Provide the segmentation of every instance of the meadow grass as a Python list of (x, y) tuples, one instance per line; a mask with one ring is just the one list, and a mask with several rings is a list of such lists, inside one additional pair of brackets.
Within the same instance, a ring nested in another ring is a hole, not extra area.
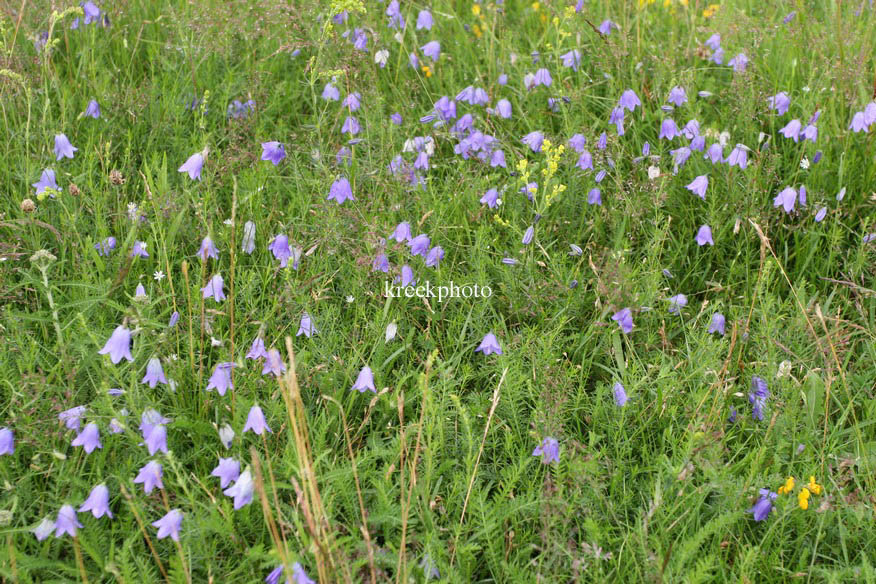
[[(876, 97), (876, 15), (869, 2), (724, 0), (717, 9), (703, 2), (634, 2), (538, 3), (402, 2), (405, 30), (388, 28), (387, 3), (139, 0), (100, 5), (110, 21), (71, 28), (77, 4), (28, 1), (0, 5), (0, 201), (0, 425), (15, 432), (14, 453), (0, 457), (0, 576), (10, 582), (258, 582), (277, 566), (297, 563), (320, 582), (782, 582), (876, 582), (876, 428), (876, 244), (865, 237), (876, 230), (874, 133), (849, 130), (853, 115)], [(507, 168), (457, 155), (452, 130), (419, 121), (443, 95), (452, 99), (469, 84), (512, 104), (509, 120), (457, 100), (458, 113), (501, 144)], [(747, 169), (708, 162), (699, 151), (675, 171), (670, 151), (688, 141), (657, 139), (665, 117), (698, 121), (709, 145), (728, 132), (726, 156), (737, 142), (749, 148)], [(78, 507), (100, 482), (109, 487), (113, 519), (80, 512), (78, 535), (38, 540), (31, 530), (66, 504)], [(489, 285), (489, 298), (394, 298), (384, 292), (405, 263), (420, 282)], [(210, 474), (220, 457), (233, 457), (255, 477), (254, 502), (237, 510)], [(431, 136), (435, 146), (417, 187), (387, 168), (415, 136)], [(57, 414), (79, 405), (100, 430), (102, 447), (86, 455)], [(388, 235), (404, 220), (446, 252), (435, 268)], [(150, 456), (138, 426), (149, 407), (167, 417), (168, 452)], [(288, 372), (277, 379), (245, 356), (257, 335), (282, 355)], [(97, 353), (122, 323), (134, 332), (131, 363)], [(749, 512), (764, 487), (775, 492), (791, 475), (797, 483), (761, 522)], [(786, 139), (779, 131), (791, 118), (808, 119), (819, 110), (817, 141)], [(627, 88), (642, 99), (619, 137), (608, 117)], [(164, 466), (163, 487), (146, 494), (133, 477), (153, 458)], [(151, 524), (174, 508), (184, 513), (178, 540), (160, 539)], [(204, 390), (218, 363), (232, 362), (233, 387), (223, 396)], [(790, 214), (772, 204), (781, 189), (805, 185), (809, 197)], [(282, 269), (267, 245), (283, 233), (302, 256)], [(358, 112), (321, 97), (326, 83), (362, 97)], [(567, 139), (584, 134), (596, 169), (581, 171)], [(770, 394), (758, 421), (749, 400), (753, 375), (766, 380)], [(32, 185), (47, 167), (55, 170), (60, 193), (38, 197)], [(200, 181), (176, 171), (192, 154), (208, 149)], [(546, 436), (559, 440), (559, 461), (545, 465), (533, 452)], [(153, 356), (173, 383), (150, 388), (141, 381)], [(242, 432), (254, 404), (261, 406), (272, 433)], [(202, 298), (201, 289), (216, 272), (224, 276), (225, 301)], [(54, 160), (54, 135), (64, 133), (78, 150), (73, 159)], [(277, 165), (261, 159), (261, 142), (281, 141), (287, 157)], [(347, 176), (355, 201), (326, 201), (332, 183)], [(689, 101), (671, 113), (660, 109), (673, 86), (684, 86)], [(797, 496), (812, 475), (825, 490), (801, 510)], [(373, 369), (376, 393), (350, 391), (364, 365)], [(553, 85), (526, 89), (523, 76), (544, 67)], [(520, 140), (541, 130), (553, 145), (536, 154)], [(780, 90), (792, 98), (789, 113), (779, 116), (767, 103)], [(488, 332), (496, 333), (502, 355), (474, 352)], [(704, 42), (720, 32), (725, 62), (714, 63)], [(684, 187), (703, 173), (710, 177), (705, 201)], [(635, 328), (625, 335), (611, 316), (631, 307)], [(362, 124), (357, 145), (340, 129), (351, 114)], [(526, 171), (542, 185), (531, 202), (520, 191)], [(255, 251), (243, 253), (245, 222), (255, 223)], [(715, 245), (698, 246), (694, 236), (701, 225), (710, 225)], [(227, 116), (228, 104), (253, 99), (248, 115)], [(726, 316), (725, 335), (707, 333), (714, 312)], [(219, 249), (219, 260), (198, 257), (207, 235)], [(602, 205), (586, 202), (600, 168)], [(562, 66), (561, 54), (580, 50), (579, 70)], [(503, 202), (493, 210), (478, 201), (492, 187)], [(420, 50), (432, 39), (442, 43), (437, 63)], [(295, 336), (306, 312), (319, 334)], [(418, 11), (429, 8), (433, 29), (416, 29)], [(726, 65), (740, 51), (751, 61), (743, 72)], [(100, 119), (81, 116), (92, 98), (101, 104)], [(227, 449), (218, 435), (226, 423), (237, 433)], [(371, 268), (382, 251), (392, 267), (389, 274)], [(112, 235), (118, 243), (108, 256), (94, 247)], [(630, 400), (619, 408), (612, 393), (621, 382)], [(354, 48), (355, 28), (367, 33), (366, 51)], [(149, 258), (128, 256), (137, 241), (145, 242)], [(689, 303), (672, 315), (670, 299), (680, 293)], [(619, 26), (606, 36), (597, 30), (607, 18)], [(345, 8), (347, 22), (327, 24)], [(385, 68), (373, 57), (386, 48)]]

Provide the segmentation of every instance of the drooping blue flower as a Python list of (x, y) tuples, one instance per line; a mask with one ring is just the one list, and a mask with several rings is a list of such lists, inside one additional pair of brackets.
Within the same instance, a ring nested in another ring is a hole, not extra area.
[(542, 442), (533, 450), (532, 455), (535, 456), (541, 456), (543, 464), (549, 464), (552, 462), (559, 462), (559, 443), (554, 437), (545, 437)]
[(723, 314), (717, 312), (712, 315), (711, 322), (707, 332), (710, 334), (717, 333), (724, 336), (725, 332), (725, 328), (726, 320)]
[(112, 519), (113, 515), (109, 505), (109, 490), (105, 484), (97, 484), (91, 491), (88, 497), (79, 508), (78, 512), (86, 512), (91, 511), (95, 518), (100, 518), (105, 515)]
[(130, 350), (131, 332), (121, 324), (114, 331), (104, 346), (98, 353), (101, 354), (109, 354), (113, 364), (117, 364), (123, 358), (133, 362), (133, 358)]
[(497, 338), (494, 333), (488, 332), (484, 337), (479, 345), (475, 350), (475, 352), (481, 352), (485, 355), (495, 354), (502, 355), (503, 353)]
[(83, 526), (78, 520), (75, 508), (71, 505), (65, 504), (60, 509), (58, 513), (57, 518), (54, 524), (56, 538), (61, 538), (64, 534), (68, 534), (72, 537), (76, 537), (77, 528), (82, 528)]
[(201, 290), (204, 299), (211, 297), (213, 297), (214, 301), (218, 303), (227, 298), (223, 291), (224, 281), (221, 275), (217, 273), (210, 280)]
[(682, 135), (675, 121), (671, 118), (666, 118), (662, 121), (658, 139), (668, 139), (670, 140)]
[(737, 143), (731, 152), (726, 161), (729, 166), (737, 166), (743, 170), (747, 168), (748, 160), (748, 154), (747, 156), (748, 149), (745, 145)]
[(623, 333), (629, 334), (632, 330), (634, 326), (633, 323), (631, 308), (624, 308), (614, 314), (611, 318), (616, 322), (617, 322)]
[(147, 364), (145, 376), (141, 381), (141, 383), (148, 384), (150, 388), (155, 388), (158, 383), (167, 384), (167, 380), (164, 373), (160, 360), (156, 357), (152, 357)]
[(783, 91), (778, 93), (775, 95), (768, 98), (768, 104), (770, 108), (775, 110), (779, 116), (783, 115), (788, 111), (791, 101), (787, 93)]
[(431, 30), (433, 23), (433, 18), (430, 12), (424, 9), (419, 11), (416, 26), (416, 30), (420, 30), (423, 29), (427, 30)]
[(278, 350), (276, 349), (270, 349), (267, 353), (262, 371), (262, 375), (273, 374), (276, 378), (286, 371), (286, 367)]
[(625, 406), (629, 399), (624, 387), (620, 382), (616, 382), (613, 387), (613, 395), (616, 406), (621, 407)]
[(435, 246), (430, 249), (426, 255), (425, 259), (425, 263), (426, 267), (437, 267), (440, 262), (444, 256), (444, 249), (440, 246)]
[(234, 485), (224, 490), (223, 494), (234, 498), (234, 509), (237, 510), (244, 506), (250, 504), (253, 498), (254, 488), (254, 484), (249, 468), (239, 475)]
[(101, 117), (100, 107), (97, 101), (92, 99), (89, 102), (84, 113), (84, 116), (91, 117), (97, 119)]
[(205, 262), (208, 257), (218, 260), (219, 257), (218, 250), (213, 241), (208, 235), (202, 241), (198, 254), (200, 259)]
[(99, 255), (104, 256), (109, 256), (111, 251), (116, 247), (117, 241), (115, 237), (110, 236), (95, 244), (94, 243), (94, 248), (97, 250)]
[(698, 196), (702, 199), (705, 200), (706, 191), (708, 187), (708, 175), (700, 175), (694, 179), (691, 183), (686, 186), (687, 189)]
[(681, 314), (681, 309), (687, 305), (688, 301), (686, 295), (682, 294), (678, 294), (669, 298), (670, 305), (668, 310), (672, 314)]
[(94, 450), (98, 448), (103, 448), (99, 438), (99, 430), (97, 424), (91, 421), (72, 441), (72, 446), (82, 446), (86, 453), (89, 454)]
[(577, 72), (581, 62), (581, 54), (579, 50), (574, 49), (560, 56), (564, 67), (571, 68)]
[(760, 496), (758, 500), (752, 507), (747, 510), (748, 513), (752, 513), (754, 520), (758, 522), (766, 519), (772, 510), (773, 506), (772, 502), (777, 498), (777, 494), (765, 488), (759, 490)]
[(683, 87), (679, 86), (674, 86), (670, 91), (667, 101), (673, 104), (677, 107), (680, 107), (689, 100)]
[[(38, 182), (32, 184), (32, 186), (36, 188), (36, 195), (39, 195), (49, 189), (53, 191), (59, 191), (61, 190), (57, 184), (54, 170), (50, 169), (44, 169), (41, 174), (40, 179)], [(54, 198), (54, 193), (50, 195)]]
[(785, 187), (774, 199), (774, 207), (783, 207), (786, 213), (790, 214), (794, 209), (797, 198), (797, 191), (790, 187)]
[(712, 236), (712, 232), (710, 226), (706, 225), (702, 225), (699, 229), (695, 239), (699, 246), (703, 246), (707, 244), (714, 245), (714, 241)]
[(216, 389), (220, 396), (224, 396), (228, 389), (234, 389), (232, 378), (231, 371), (235, 364), (229, 361), (217, 363), (207, 385), (206, 390)]
[(351, 388), (351, 390), (356, 390), (362, 393), (367, 390), (377, 393), (375, 387), (373, 373), (370, 367), (366, 365), (360, 371), (355, 382)]
[(168, 450), (167, 443), (167, 434), (166, 427), (162, 424), (158, 424), (153, 427), (151, 431), (145, 439), (145, 443), (150, 456), (151, 456), (160, 451), (167, 454)]
[(57, 134), (54, 138), (54, 153), (56, 156), (56, 160), (59, 161), (63, 158), (74, 158), (74, 154), (78, 149), (72, 146), (69, 140), (65, 134)]
[(425, 234), (421, 234), (409, 240), (408, 244), (412, 255), (420, 255), (425, 257), (428, 252), (430, 245), (430, 238)]
[(304, 312), (301, 318), (298, 331), (297, 330), (296, 336), (304, 335), (309, 338), (319, 333), (319, 329), (313, 324), (311, 316), (306, 312)]
[(136, 484), (141, 483), (144, 485), (144, 493), (149, 494), (156, 486), (160, 489), (164, 488), (162, 481), (163, 469), (161, 464), (156, 461), (152, 460), (142, 467), (133, 482)]
[(533, 131), (526, 135), (521, 141), (526, 145), (530, 147), (533, 152), (537, 153), (541, 151), (542, 146), (544, 139), (544, 134), (539, 131)]
[(0, 456), (5, 455), (10, 455), (14, 454), (14, 432), (9, 428), (3, 426), (0, 430)]
[(431, 41), (420, 47), (424, 55), (431, 58), (433, 62), (439, 61), (440, 53), (440, 49), (441, 49), (439, 41)]
[(243, 429), (243, 433), (251, 431), (258, 435), (262, 435), (266, 431), (271, 433), (272, 431), (266, 422), (262, 409), (256, 404), (254, 404), (249, 411), (246, 423)]
[(355, 201), (349, 180), (345, 176), (338, 179), (331, 185), (329, 194), (326, 200), (335, 200), (339, 205), (347, 200), (351, 200)]
[(263, 151), (261, 156), (261, 160), (270, 161), (276, 167), (286, 156), (285, 149), (282, 143), (276, 141), (262, 142), (261, 144)]
[(340, 92), (331, 82), (327, 82), (325, 86), (321, 95), (322, 99), (326, 101), (338, 101), (340, 98)]
[(163, 539), (170, 536), (173, 541), (179, 541), (179, 534), (183, 517), (183, 513), (178, 509), (172, 509), (160, 519), (150, 524), (157, 529), (157, 539)]
[(205, 160), (202, 152), (198, 152), (193, 154), (186, 160), (184, 164), (179, 167), (178, 171), (188, 173), (188, 174), (192, 180), (201, 180), (201, 173)]
[(633, 112), (637, 106), (641, 106), (640, 98), (637, 95), (632, 89), (627, 89), (622, 94), (618, 101), (619, 106)]
[(271, 251), (276, 259), (280, 260), (280, 267), (283, 268), (287, 267), (289, 259), (293, 256), (293, 254), (289, 244), (288, 236), (284, 234), (279, 234), (268, 244), (268, 250)]
[(220, 488), (225, 489), (228, 485), (237, 480), (240, 475), (240, 463), (232, 458), (224, 458), (220, 457), (218, 464), (211, 472), (211, 476), (219, 478), (220, 482)]

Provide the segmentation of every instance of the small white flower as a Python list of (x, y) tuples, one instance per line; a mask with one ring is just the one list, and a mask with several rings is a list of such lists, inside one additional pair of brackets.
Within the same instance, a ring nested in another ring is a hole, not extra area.
[(219, 431), (219, 436), (220, 440), (225, 448), (228, 449), (231, 447), (232, 441), (235, 436), (235, 433), (231, 426), (226, 423)]
[(140, 215), (138, 205), (134, 202), (130, 202), (127, 206), (127, 212), (128, 216), (131, 221), (137, 221)]
[(650, 180), (654, 180), (660, 176), (660, 170), (658, 167), (654, 166), (650, 166), (648, 169), (648, 177)]
[(503, 204), (503, 200), (499, 198), (497, 198), (496, 202), (497, 206), (499, 206)]
[(804, 86), (801, 90), (807, 93), (811, 91), (810, 87), (808, 86)]
[(232, 224), (232, 222), (231, 218), (227, 218), (227, 219), (223, 221), (224, 225), (229, 226), (233, 225)]
[(766, 134), (762, 132), (760, 132), (758, 136), (758, 143), (761, 143), (766, 138)]
[(398, 327), (396, 323), (392, 322), (393, 323), (388, 324), (386, 328), (385, 335), (385, 342), (388, 343), (394, 339), (396, 335)]
[(349, 294), (346, 298), (346, 302), (349, 303), (355, 302), (353, 301), (355, 300), (354, 296), (350, 295)]
[(719, 143), (722, 147), (727, 145), (730, 139), (730, 134), (728, 131), (724, 131), (720, 133), (719, 138), (718, 136)]
[(810, 165), (810, 162), (808, 158), (804, 156), (801, 160), (800, 164), (801, 168), (805, 170), (809, 169)]
[(222, 346), (222, 341), (211, 336), (211, 346), (213, 347), (217, 347)]
[(174, 379), (170, 378), (169, 380), (168, 378), (168, 387), (171, 392), (175, 392), (177, 388), (177, 383)]
[(776, 378), (778, 379), (789, 375), (791, 371), (792, 365), (790, 361), (786, 360), (780, 363), (776, 374)]
[(159, 282), (165, 278), (165, 274), (160, 270), (154, 272), (154, 280)]
[(385, 67), (389, 57), (389, 50), (383, 49), (376, 52), (374, 58), (374, 62), (380, 65), (381, 68)]
[(403, 41), (403, 35), (399, 30), (394, 36), (394, 38), (397, 42), (402, 43)]

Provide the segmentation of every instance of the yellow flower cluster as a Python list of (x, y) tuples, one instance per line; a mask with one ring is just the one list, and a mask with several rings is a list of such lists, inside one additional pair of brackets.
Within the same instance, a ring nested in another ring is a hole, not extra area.
[(710, 18), (720, 9), (720, 5), (716, 4), (710, 4), (707, 8), (703, 10), (703, 16), (706, 18)]
[[(823, 487), (815, 482), (815, 476), (810, 476), (809, 481), (797, 494), (797, 498), (799, 507), (804, 510), (808, 509), (809, 505), (809, 500), (812, 495), (821, 495), (824, 491)], [(777, 494), (791, 494), (795, 485), (795, 479), (791, 475), (782, 486), (777, 489)]]
[[(545, 208), (549, 207), (557, 196), (566, 190), (566, 186), (560, 183), (550, 184), (558, 169), (560, 160), (565, 150), (565, 146), (562, 144), (555, 148), (549, 139), (545, 139), (542, 146), (542, 151), (547, 155), (546, 167), (541, 170), (544, 180), (546, 196), (545, 201)], [(551, 190), (547, 191), (547, 186), (551, 186)]]

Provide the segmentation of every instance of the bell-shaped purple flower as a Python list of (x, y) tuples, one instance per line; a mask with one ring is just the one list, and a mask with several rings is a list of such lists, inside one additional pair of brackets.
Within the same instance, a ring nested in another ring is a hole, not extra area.
[(480, 203), (485, 204), (490, 208), (494, 208), (498, 207), (499, 194), (497, 189), (493, 188), (487, 190), (484, 195), (480, 199)]
[(440, 262), (444, 256), (444, 249), (440, 246), (435, 246), (429, 250), (425, 258), (425, 265), (428, 267), (437, 267)]
[(112, 519), (113, 515), (109, 507), (109, 490), (105, 484), (99, 484), (92, 489), (88, 497), (81, 506), (78, 511), (83, 512), (91, 511), (95, 518), (100, 518), (105, 515)]
[(367, 390), (369, 390), (376, 393), (373, 374), (369, 366), (365, 365), (360, 371), (355, 382), (350, 390), (356, 390), (361, 393)]
[(406, 287), (410, 285), (415, 285), (416, 281), (414, 278), (414, 274), (412, 268), (406, 264), (402, 266), (401, 271), (400, 282), (402, 287)]
[(218, 465), (212, 470), (211, 475), (220, 479), (220, 488), (224, 489), (230, 484), (238, 479), (240, 475), (240, 463), (232, 458), (224, 458), (220, 457)]
[(708, 175), (700, 175), (694, 179), (691, 183), (686, 186), (688, 190), (697, 195), (702, 199), (705, 200), (705, 196), (708, 185)]
[(408, 244), (412, 255), (420, 255), (425, 257), (428, 252), (430, 245), (430, 238), (425, 234), (420, 234), (410, 240)]
[(100, 111), (100, 107), (97, 101), (92, 99), (89, 102), (83, 115), (96, 119), (100, 118), (101, 113)]
[(224, 281), (221, 275), (217, 273), (211, 279), (201, 290), (204, 299), (208, 298), (212, 296), (215, 302), (220, 302), (227, 298), (223, 291)]
[(81, 426), (81, 418), (84, 414), (86, 410), (86, 406), (82, 405), (71, 408), (61, 412), (58, 416), (59, 420), (65, 423), (66, 428), (79, 431)]
[(726, 320), (723, 314), (717, 312), (712, 315), (711, 322), (707, 332), (710, 334), (717, 333), (724, 336), (725, 332), (725, 328)]
[(145, 439), (145, 443), (147, 447), (150, 456), (159, 451), (166, 453), (168, 452), (167, 441), (167, 433), (166, 428), (162, 423), (153, 427), (151, 431)]
[(91, 421), (72, 441), (72, 446), (82, 446), (86, 453), (90, 454), (94, 450), (98, 448), (103, 448), (99, 438), (99, 430), (97, 424)]
[(512, 114), (512, 108), (511, 104), (508, 100), (503, 98), (497, 102), (496, 107), (496, 113), (501, 117), (505, 119), (511, 118)]
[(783, 91), (778, 93), (775, 95), (768, 98), (768, 104), (770, 108), (775, 110), (779, 116), (783, 115), (788, 111), (791, 101), (787, 93)]
[(670, 91), (667, 101), (673, 104), (677, 107), (681, 107), (685, 103), (688, 101), (684, 88), (680, 86), (674, 86)]
[(521, 140), (525, 145), (529, 146), (532, 151), (536, 153), (540, 152), (541, 150), (544, 139), (544, 134), (539, 131), (533, 131), (528, 134)]
[(398, 224), (390, 236), (391, 239), (395, 239), (396, 242), (409, 241), (411, 240), (411, 227), (409, 223), (405, 221)]
[(629, 334), (632, 330), (634, 326), (633, 324), (632, 313), (629, 308), (625, 308), (615, 313), (611, 318), (620, 325), (619, 326), (624, 333)]
[(272, 162), (275, 167), (286, 157), (285, 149), (282, 143), (275, 141), (261, 143), (263, 150), (263, 152), (260, 159)]
[(601, 191), (599, 188), (593, 187), (588, 193), (588, 199), (587, 197), (588, 204), (602, 206)]
[(267, 353), (264, 365), (263, 366), (262, 375), (273, 374), (276, 378), (286, 371), (286, 367), (278, 350), (276, 349), (270, 349)]
[(250, 504), (253, 498), (254, 488), (254, 483), (250, 471), (247, 469), (239, 476), (234, 485), (224, 490), (223, 493), (227, 496), (234, 498), (234, 509), (236, 510), (246, 505)]
[(267, 424), (262, 409), (256, 404), (251, 407), (247, 419), (243, 432), (251, 431), (258, 435), (262, 435), (266, 431), (273, 432)]
[(739, 53), (728, 62), (728, 66), (733, 66), (734, 72), (741, 73), (745, 71), (749, 62), (749, 60), (744, 53)]
[(14, 454), (14, 433), (10, 428), (4, 427), (0, 429), (0, 456), (5, 455), (10, 455)]
[(703, 246), (707, 244), (714, 245), (712, 233), (710, 226), (706, 225), (702, 225), (699, 229), (695, 238), (696, 241), (699, 246)]
[(141, 241), (135, 241), (131, 251), (129, 255), (133, 258), (138, 257), (146, 258), (150, 257), (146, 249), (148, 243)]
[(564, 67), (571, 68), (577, 72), (581, 62), (581, 54), (579, 50), (574, 49), (560, 56), (562, 63)]
[(620, 382), (616, 382), (613, 387), (613, 395), (616, 406), (621, 407), (625, 406), (629, 399), (624, 387)]
[(121, 324), (114, 331), (102, 349), (97, 353), (102, 354), (109, 354), (113, 364), (117, 364), (123, 358), (133, 362), (133, 358), (130, 350), (131, 336), (131, 332)]
[(640, 98), (637, 95), (632, 89), (627, 89), (622, 94), (618, 101), (618, 106), (633, 112), (635, 108), (641, 106)]
[(54, 153), (56, 156), (56, 160), (60, 161), (63, 158), (73, 158), (75, 153), (78, 149), (72, 146), (65, 134), (59, 134), (54, 136)]
[(249, 359), (256, 360), (260, 358), (267, 358), (268, 354), (266, 350), (265, 345), (263, 339), (258, 335), (254, 340), (249, 351), (245, 357), (245, 358)]
[(541, 456), (543, 464), (548, 464), (552, 462), (559, 462), (559, 443), (554, 437), (545, 437), (542, 442), (533, 450), (532, 455), (535, 456)]
[(38, 195), (49, 189), (56, 191), (62, 190), (57, 185), (55, 172), (51, 169), (44, 169), (38, 182), (32, 184), (32, 186), (36, 188), (36, 194)]
[(289, 259), (291, 258), (293, 254), (289, 244), (288, 236), (284, 234), (279, 234), (269, 243), (268, 248), (273, 254), (276, 259), (280, 260), (280, 267), (283, 268), (287, 267)]
[(348, 200), (355, 200), (349, 180), (345, 177), (342, 177), (337, 180), (331, 185), (329, 194), (326, 200), (335, 200), (339, 205)]
[(424, 55), (431, 58), (434, 63), (439, 59), (440, 55), (440, 45), (439, 41), (431, 41), (420, 47)]
[(104, 256), (109, 256), (111, 252), (117, 245), (117, 241), (115, 237), (109, 236), (101, 241), (94, 244), (94, 247), (97, 251), (99, 255)]
[(319, 333), (319, 329), (313, 324), (311, 316), (306, 312), (304, 312), (300, 320), (299, 328), (295, 336), (301, 336), (302, 334), (309, 338)]
[(321, 96), (323, 100), (330, 101), (338, 101), (340, 98), (340, 94), (338, 89), (329, 81), (324, 87), (323, 91)]
[(148, 384), (150, 388), (155, 388), (158, 383), (167, 384), (167, 380), (164, 373), (160, 360), (156, 357), (152, 357), (147, 364), (145, 376), (141, 381), (141, 383)]
[(433, 23), (433, 18), (430, 12), (424, 9), (419, 11), (416, 24), (416, 30), (420, 30), (423, 29), (427, 30), (431, 30)]
[(207, 235), (202, 241), (200, 246), (198, 255), (201, 260), (205, 262), (207, 258), (219, 259), (218, 251), (212, 239)]
[(488, 332), (483, 338), (480, 344), (475, 350), (475, 352), (481, 352), (485, 355), (495, 354), (502, 355), (503, 353), (497, 338), (493, 332)]
[(201, 152), (194, 153), (186, 160), (184, 164), (179, 167), (178, 172), (184, 172), (189, 174), (191, 180), (201, 180), (201, 173), (205, 161), (204, 156)]
[(737, 166), (743, 170), (747, 168), (748, 160), (747, 152), (748, 152), (747, 147), (742, 144), (737, 143), (727, 158), (727, 164), (730, 166)]
[(774, 199), (774, 207), (783, 207), (786, 213), (790, 214), (794, 209), (797, 198), (797, 191), (790, 187), (785, 187)]
[(160, 540), (170, 536), (172, 540), (179, 541), (179, 534), (183, 517), (183, 513), (178, 509), (172, 509), (160, 519), (150, 524), (158, 529), (156, 537)]
[(688, 301), (686, 295), (682, 294), (678, 294), (669, 298), (670, 305), (669, 308), (669, 312), (672, 314), (680, 314), (682, 308), (687, 305)]
[(802, 126), (800, 120), (795, 118), (790, 121), (786, 126), (779, 130), (779, 134), (780, 133), (787, 138), (792, 139), (796, 142), (798, 142), (800, 133)]
[(162, 465), (156, 461), (152, 460), (142, 467), (133, 482), (136, 484), (142, 483), (144, 486), (144, 491), (147, 495), (156, 487), (160, 489), (164, 488), (162, 480), (163, 470)]
[(662, 121), (658, 139), (668, 139), (670, 140), (682, 135), (675, 121), (671, 118), (666, 118)]
[(714, 142), (708, 149), (703, 158), (709, 159), (712, 164), (720, 163), (724, 162), (723, 153), (723, 148), (719, 142)]
[(231, 370), (235, 365), (233, 362), (221, 362), (216, 365), (207, 385), (206, 390), (216, 389), (220, 396), (224, 396), (228, 389), (233, 389)]
[(54, 525), (56, 538), (61, 538), (64, 534), (68, 534), (72, 537), (76, 537), (77, 528), (82, 528), (83, 526), (78, 520), (75, 508), (72, 505), (66, 504), (60, 508)]
[(777, 498), (777, 494), (765, 488), (759, 490), (760, 496), (758, 500), (747, 512), (752, 513), (755, 521), (762, 521), (766, 519), (772, 510), (773, 506), (772, 502)]

